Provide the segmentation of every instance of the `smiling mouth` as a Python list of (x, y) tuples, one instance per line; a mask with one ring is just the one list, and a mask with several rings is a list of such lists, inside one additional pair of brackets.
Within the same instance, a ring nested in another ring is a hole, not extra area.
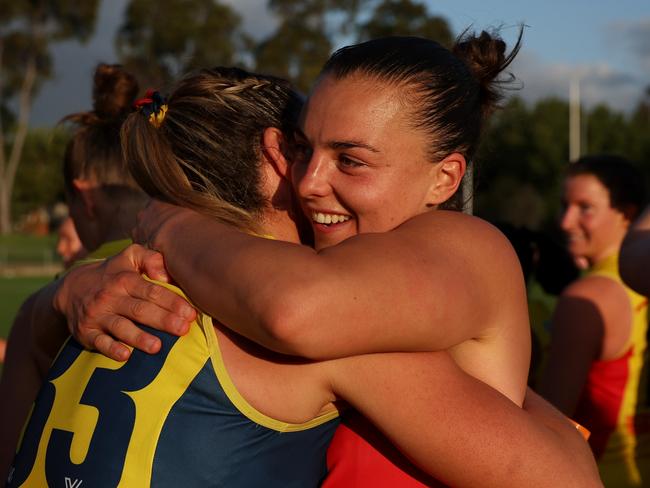
[(340, 223), (348, 221), (351, 217), (349, 215), (335, 214), (326, 213), (318, 212), (312, 212), (312, 221), (319, 224), (328, 225)]

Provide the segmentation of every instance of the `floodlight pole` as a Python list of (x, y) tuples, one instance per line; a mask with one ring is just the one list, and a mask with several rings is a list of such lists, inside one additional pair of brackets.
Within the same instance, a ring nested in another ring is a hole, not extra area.
[(570, 87), (569, 134), (569, 161), (572, 162), (576, 161), (581, 156), (581, 118), (580, 95), (580, 81), (578, 75), (572, 77)]

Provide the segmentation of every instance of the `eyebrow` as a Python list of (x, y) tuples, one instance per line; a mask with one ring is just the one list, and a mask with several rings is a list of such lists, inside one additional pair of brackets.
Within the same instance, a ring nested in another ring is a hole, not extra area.
[(331, 148), (336, 150), (354, 148), (362, 148), (370, 151), (376, 153), (381, 152), (376, 148), (368, 144), (363, 143), (359, 141), (351, 141), (345, 140), (343, 141), (331, 141), (327, 143), (327, 146)]
[[(361, 148), (376, 153), (380, 153), (379, 149), (378, 149), (373, 146), (359, 141), (353, 140), (336, 140), (332, 141), (327, 141), (326, 146), (332, 149), (336, 150), (354, 148)], [(308, 140), (307, 136), (299, 129), (295, 129), (295, 136), (301, 139)]]

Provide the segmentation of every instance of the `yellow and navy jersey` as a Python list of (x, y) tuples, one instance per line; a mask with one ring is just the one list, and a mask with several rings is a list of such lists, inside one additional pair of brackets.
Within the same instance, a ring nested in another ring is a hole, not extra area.
[(591, 431), (590, 443), (598, 462), (599, 470), (605, 486), (650, 486), (650, 425), (649, 421), (647, 367), (648, 299), (633, 291), (623, 283), (618, 272), (618, 256), (615, 254), (596, 264), (586, 275), (607, 277), (622, 284), (626, 289), (632, 309), (632, 325), (629, 338), (622, 354), (617, 359), (593, 361), (575, 414), (576, 420)]
[(74, 339), (69, 339), (60, 352), (35, 403), (21, 440), (7, 486), (81, 488), (85, 487), (208, 486), (246, 487), (301, 487), (318, 486), (326, 475), (326, 451), (338, 422), (338, 412), (329, 412), (303, 424), (291, 424), (268, 417), (255, 409), (239, 393), (226, 371), (211, 318), (200, 314), (187, 335), (179, 337), (144, 328), (161, 339), (162, 348), (159, 354), (150, 355), (134, 350), (127, 363), (116, 362), (97, 353), (84, 350)]

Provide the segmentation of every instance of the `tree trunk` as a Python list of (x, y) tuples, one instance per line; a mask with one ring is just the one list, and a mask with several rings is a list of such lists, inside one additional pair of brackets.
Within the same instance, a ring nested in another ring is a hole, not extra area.
[(0, 176), (1, 181), (0, 190), (0, 235), (5, 235), (11, 232), (11, 203), (16, 172), (21, 159), (24, 144), (28, 130), (29, 119), (31, 108), (32, 92), (37, 73), (35, 54), (32, 54), (27, 61), (25, 74), (21, 88), (19, 102), (19, 115), (17, 128), (13, 140), (10, 156), (6, 167)]
[(10, 206), (9, 202), (7, 198), (6, 186), (3, 181), (0, 181), (0, 235), (5, 235), (9, 233), (11, 229)]

